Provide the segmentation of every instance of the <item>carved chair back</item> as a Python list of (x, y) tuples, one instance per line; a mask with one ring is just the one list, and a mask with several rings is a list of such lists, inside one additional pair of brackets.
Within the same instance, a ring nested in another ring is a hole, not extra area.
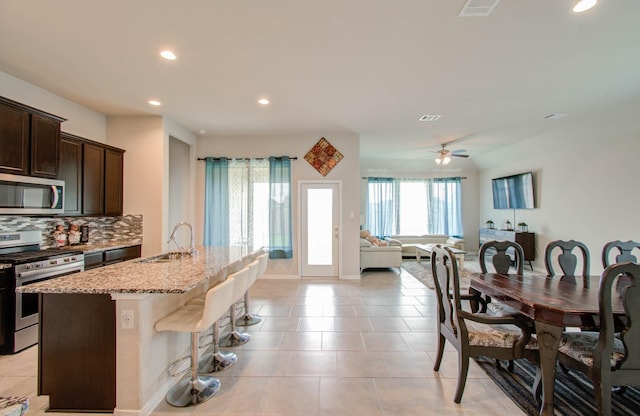
[(461, 302), (459, 275), (455, 257), (447, 248), (437, 245), (432, 249), (431, 258), (432, 273), (434, 282), (438, 308), (438, 319), (439, 333), (442, 325), (451, 333), (457, 335), (456, 337), (460, 338), (460, 331), (455, 329), (460, 327), (459, 323), (458, 312), (462, 309)]
[(508, 274), (509, 270), (512, 265), (512, 259), (509, 253), (513, 253), (515, 257), (515, 263), (516, 273), (520, 275), (523, 274), (524, 260), (524, 252), (522, 246), (516, 242), (508, 241), (499, 241), (493, 240), (483, 243), (481, 247), (480, 247), (478, 259), (482, 273), (488, 273), (486, 261), (487, 251), (493, 249), (495, 252), (491, 258), (491, 262), (497, 273), (504, 274)]
[[(603, 269), (614, 263), (619, 263), (629, 261), (634, 263), (638, 262), (636, 254), (638, 254), (640, 254), (640, 242), (628, 241), (625, 242), (618, 240), (606, 243), (603, 248), (602, 255), (602, 259)], [(614, 249), (618, 251), (614, 262), (610, 262), (611, 254)], [(633, 255), (634, 249), (636, 253)]]
[(554, 261), (554, 249), (559, 248), (561, 253), (555, 257), (564, 277), (575, 277), (578, 261), (578, 256), (574, 255), (574, 251), (579, 252), (582, 259), (582, 265), (581, 276), (586, 277), (590, 274), (590, 257), (588, 248), (584, 243), (573, 240), (566, 241), (560, 240), (549, 242), (545, 250), (545, 265), (548, 276), (554, 276), (557, 274), (554, 269), (553, 265)]

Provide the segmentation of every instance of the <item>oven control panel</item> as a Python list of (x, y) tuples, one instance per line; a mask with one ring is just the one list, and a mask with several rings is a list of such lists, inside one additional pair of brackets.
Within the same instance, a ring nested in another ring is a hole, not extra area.
[(36, 272), (49, 272), (57, 270), (65, 270), (71, 267), (77, 268), (78, 267), (84, 268), (84, 254), (76, 254), (68, 256), (60, 257), (21, 264), (15, 266), (15, 272), (17, 278), (23, 277), (28, 274), (30, 275)]

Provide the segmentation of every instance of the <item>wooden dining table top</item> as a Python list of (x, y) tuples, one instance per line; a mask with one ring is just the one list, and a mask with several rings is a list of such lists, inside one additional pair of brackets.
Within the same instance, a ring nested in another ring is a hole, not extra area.
[[(526, 275), (487, 273), (471, 273), (471, 288), (487, 295), (496, 300), (508, 304), (533, 319), (556, 325), (587, 327), (597, 325), (597, 318), (599, 314), (599, 275), (584, 277), (569, 277), (537, 275)], [(624, 314), (623, 306), (619, 296), (613, 295), (613, 310), (615, 314)]]

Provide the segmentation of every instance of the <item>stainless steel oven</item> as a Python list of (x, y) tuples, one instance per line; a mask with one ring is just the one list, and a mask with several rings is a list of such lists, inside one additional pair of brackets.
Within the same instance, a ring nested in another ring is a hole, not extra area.
[[(82, 251), (56, 248), (40, 250), (39, 244), (42, 238), (40, 231), (25, 231), (17, 233), (0, 233), (0, 264), (4, 264), (4, 270), (8, 275), (7, 280), (7, 296), (1, 314), (5, 315), (2, 334), (0, 336), (3, 342), (0, 348), (3, 353), (13, 353), (38, 343), (39, 299), (37, 294), (23, 293), (16, 293), (16, 288), (73, 273), (82, 272), (84, 268), (84, 256)], [(10, 313), (11, 319), (5, 319)]]
[[(56, 277), (60, 277), (65, 275), (84, 271), (84, 254), (62, 254), (61, 257), (48, 259), (43, 261), (36, 261), (15, 266), (15, 286), (16, 288)], [(38, 295), (29, 293), (16, 293), (15, 296), (15, 329), (18, 331), (38, 323)]]

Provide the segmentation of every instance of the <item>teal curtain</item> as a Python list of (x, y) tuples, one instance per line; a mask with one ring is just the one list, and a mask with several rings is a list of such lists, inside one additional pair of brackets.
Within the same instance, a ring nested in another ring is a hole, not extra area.
[(204, 233), (204, 246), (229, 246), (229, 196), (228, 173), (228, 158), (205, 158), (205, 198)]
[(289, 157), (269, 157), (269, 259), (289, 259), (293, 258), (292, 237), (291, 188), (291, 163)]
[(428, 203), (429, 209), (429, 234), (440, 234), (452, 236), (463, 236), (462, 222), (461, 191), (461, 178), (437, 178), (429, 181)]
[(395, 234), (395, 207), (394, 202), (396, 199), (394, 192), (394, 178), (368, 178), (366, 223), (366, 227), (373, 235), (381, 238), (387, 236)]

